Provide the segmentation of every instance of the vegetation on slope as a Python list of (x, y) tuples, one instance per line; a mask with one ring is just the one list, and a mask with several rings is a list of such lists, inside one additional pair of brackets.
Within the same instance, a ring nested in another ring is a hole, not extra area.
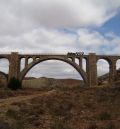
[[(93, 88), (89, 89), (77, 87), (73, 88), (56, 87), (58, 88), (53, 89), (49, 91), (39, 91), (40, 93), (29, 99), (24, 99), (24, 101), (20, 98), (16, 101), (9, 103), (9, 105), (0, 107), (0, 126), (2, 125), (5, 127), (12, 129), (119, 129), (120, 127), (120, 94), (120, 88), (118, 87), (114, 88), (106, 87)], [(32, 91), (35, 92), (37, 91)]]

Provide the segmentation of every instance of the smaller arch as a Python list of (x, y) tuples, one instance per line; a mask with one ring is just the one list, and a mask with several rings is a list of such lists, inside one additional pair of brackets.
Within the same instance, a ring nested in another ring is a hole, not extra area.
[(97, 58), (96, 62), (100, 61), (98, 60), (103, 60), (107, 61), (109, 65), (112, 64), (112, 59), (110, 57), (104, 56), (97, 56)]
[(41, 58), (39, 57), (35, 57), (35, 60), (39, 60)]
[(85, 72), (87, 71), (87, 63), (85, 62), (87, 62), (86, 58), (82, 58), (82, 67)]
[(72, 58), (69, 57), (68, 60), (72, 61)]
[(10, 73), (9, 72), (9, 60), (5, 58), (0, 58), (0, 71), (6, 74)]
[(9, 68), (9, 59), (4, 58), (0, 58), (0, 87), (7, 87), (8, 80)]
[(120, 60), (119, 58), (116, 62), (116, 70), (119, 70), (120, 68)]
[(79, 64), (80, 63), (78, 58), (75, 58), (75, 62), (78, 66)]
[(33, 58), (31, 57), (29, 57), (28, 60), (28, 64), (32, 63), (33, 62)]
[(20, 72), (23, 68), (24, 70), (25, 64), (25, 58), (21, 58), (20, 61)]
[(119, 58), (116, 62), (116, 74), (115, 79), (117, 82), (120, 78), (120, 60)]
[(107, 60), (103, 59), (99, 59), (97, 62), (97, 73), (98, 81), (98, 85), (105, 84), (109, 83), (110, 76), (109, 72), (110, 74), (110, 64)]

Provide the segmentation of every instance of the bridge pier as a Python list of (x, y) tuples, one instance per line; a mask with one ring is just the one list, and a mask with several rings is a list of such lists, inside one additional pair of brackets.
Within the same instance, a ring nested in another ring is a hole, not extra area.
[(90, 53), (88, 56), (86, 64), (87, 67), (86, 71), (87, 69), (87, 75), (88, 83), (88, 87), (92, 87), (97, 85), (97, 71), (96, 58), (96, 54), (94, 53)]
[(109, 72), (110, 70), (109, 75), (109, 83), (112, 87), (114, 85), (116, 74), (116, 63), (117, 62), (113, 61), (110, 63)]
[(83, 67), (82, 64), (83, 66), (82, 61), (82, 57), (79, 57), (79, 65), (82, 69)]
[(8, 82), (9, 84), (9, 82), (13, 77), (17, 79), (19, 79), (20, 67), (20, 61), (19, 56), (17, 52), (12, 52), (9, 60), (10, 64), (9, 67), (9, 71)]

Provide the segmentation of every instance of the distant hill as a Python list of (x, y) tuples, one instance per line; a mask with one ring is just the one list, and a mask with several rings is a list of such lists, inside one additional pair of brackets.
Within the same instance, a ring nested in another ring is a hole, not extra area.
[[(107, 73), (99, 77), (98, 78), (98, 83), (101, 84), (107, 82), (109, 79), (109, 73)], [(118, 83), (120, 84), (120, 69), (119, 69), (116, 71), (117, 73), (115, 77), (115, 83), (119, 84)]]
[(29, 78), (30, 77), (26, 78), (27, 79), (23, 80), (23, 85), (22, 83), (23, 87), (28, 88), (26, 87), (30, 88), (34, 88), (49, 87), (47, 86), (51, 87), (58, 86), (64, 86), (62, 85), (67, 86), (69, 85), (69, 87), (71, 87), (77, 85), (81, 85), (82, 86), (83, 85), (83, 81), (82, 80), (72, 79), (61, 79), (47, 78), (46, 77), (36, 78), (31, 79), (31, 77)]
[(5, 76), (2, 74), (0, 74), (0, 87), (6, 87), (7, 85), (7, 80), (6, 76)]
[(37, 79), (35, 77), (24, 77), (24, 80), (28, 80)]
[[(26, 88), (37, 88), (46, 87), (61, 86), (68, 86), (69, 84), (69, 87), (78, 86), (76, 85), (83, 86), (84, 84), (85, 83), (81, 80), (73, 79), (67, 78), (69, 79), (58, 79), (52, 78), (42, 77), (38, 78), (32, 77), (25, 77), (22, 83), (23, 87)], [(107, 82), (109, 78), (109, 73), (107, 73), (99, 77), (98, 78), (98, 85), (100, 85), (106, 83), (107, 83)], [(6, 76), (4, 76), (1, 72), (0, 77), (0, 87), (3, 87), (7, 86), (7, 81)], [(116, 85), (120, 85), (120, 69), (118, 69), (117, 72), (115, 79), (115, 83)]]
[[(48, 86), (50, 87), (58, 85), (56, 86), (61, 86), (65, 85), (63, 86), (69, 85), (69, 87), (77, 86), (78, 85), (83, 86), (84, 84), (84, 82), (82, 80), (72, 79), (67, 78), (69, 79), (58, 79), (50, 78), (42, 77), (38, 78), (30, 77), (26, 77), (23, 82), (23, 87), (28, 88), (26, 87), (33, 88), (34, 88), (48, 87)], [(109, 73), (107, 73), (99, 77), (98, 78), (98, 85), (100, 85), (106, 83), (107, 83), (107, 82), (109, 79)], [(120, 69), (118, 69), (117, 72), (115, 79), (115, 83), (116, 85), (120, 84)]]

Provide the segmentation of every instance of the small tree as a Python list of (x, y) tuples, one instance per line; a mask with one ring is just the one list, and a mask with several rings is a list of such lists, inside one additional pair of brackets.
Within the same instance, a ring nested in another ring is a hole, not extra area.
[(12, 89), (13, 90), (21, 89), (21, 82), (17, 79), (14, 77), (12, 78), (11, 78), (8, 84), (8, 88)]

